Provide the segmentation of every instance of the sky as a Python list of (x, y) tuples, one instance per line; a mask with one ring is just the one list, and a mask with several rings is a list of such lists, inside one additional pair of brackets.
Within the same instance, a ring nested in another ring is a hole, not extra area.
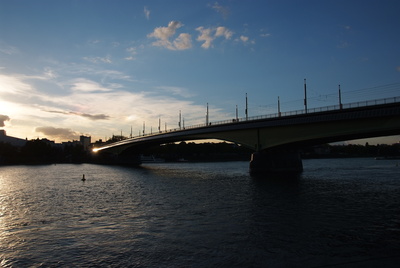
[[(307, 83), (308, 109), (338, 104), (338, 88), (340, 83), (343, 104), (371, 99), (400, 96), (400, 1), (394, 0), (371, 1), (367, 0), (247, 0), (206, 1), (164, 0), (62, 0), (0, 0), (0, 129), (4, 129), (9, 136), (32, 139), (45, 138), (59, 142), (79, 139), (80, 135), (92, 136), (92, 140), (107, 139), (114, 135), (134, 136), (157, 131), (160, 123), (162, 130), (178, 127), (180, 113), (185, 126), (205, 123), (208, 102), (210, 122), (235, 118), (237, 109), (239, 117), (245, 117), (245, 102), (247, 93), (249, 116), (276, 113), (279, 99), (281, 112), (304, 109), (304, 78)], [(377, 142), (399, 142), (400, 136), (394, 136)]]

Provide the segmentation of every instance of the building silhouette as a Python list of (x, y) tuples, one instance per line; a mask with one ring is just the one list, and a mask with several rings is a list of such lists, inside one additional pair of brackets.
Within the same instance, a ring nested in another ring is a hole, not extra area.
[(9, 136), (6, 135), (6, 131), (1, 129), (0, 132), (0, 142), (12, 144), (10, 145), (18, 147), (22, 147), (26, 144), (27, 140), (26, 139), (22, 139)]

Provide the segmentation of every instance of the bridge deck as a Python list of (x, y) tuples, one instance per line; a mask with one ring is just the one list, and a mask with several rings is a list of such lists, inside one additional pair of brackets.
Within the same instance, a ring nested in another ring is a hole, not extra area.
[[(254, 137), (248, 138), (244, 138), (247, 134), (242, 132), (257, 129), (259, 130), (274, 127), (278, 127), (303, 124), (313, 124), (319, 127), (325, 127), (322, 122), (344, 121), (349, 120), (353, 122), (358, 119), (369, 118), (381, 118), (400, 115), (400, 97), (389, 98), (338, 105), (309, 109), (307, 111), (301, 110), (250, 117), (246, 120), (245, 118), (235, 119), (213, 122), (207, 124), (200, 124), (176, 129), (172, 129), (135, 137), (105, 145), (93, 150), (96, 151), (120, 147), (118, 151), (134, 145), (153, 143), (164, 143), (182, 140), (205, 139), (218, 138), (245, 144), (258, 150), (261, 144), (259, 132), (255, 138), (254, 133), (248, 135)], [(264, 134), (265, 137), (261, 137), (261, 139), (272, 138)], [(228, 132), (236, 132), (236, 135), (229, 135)], [(256, 144), (254, 146), (254, 139), (257, 139)], [(275, 134), (277, 135), (282, 132), (281, 130)], [(291, 131), (286, 128), (285, 131)], [(240, 138), (237, 134), (240, 133)]]

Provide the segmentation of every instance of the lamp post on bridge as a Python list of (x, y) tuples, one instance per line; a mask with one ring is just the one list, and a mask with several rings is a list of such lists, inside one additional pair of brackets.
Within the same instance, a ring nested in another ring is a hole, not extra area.
[(178, 124), (180, 130), (181, 128), (181, 110), (179, 110), (179, 121)]
[(307, 113), (307, 96), (306, 83), (306, 79), (304, 79), (304, 99), (305, 113)]
[(206, 111), (206, 126), (210, 125), (209, 124), (209, 106), (207, 102)]
[(238, 122), (238, 105), (236, 105), (236, 122)]
[(343, 108), (341, 98), (341, 94), (340, 83), (339, 85), (338, 88), (339, 86), (338, 92), (339, 90), (339, 106), (341, 110)]
[(248, 101), (247, 92), (246, 95), (246, 106), (245, 110), (246, 122), (248, 119)]
[(280, 104), (280, 98), (278, 95), (278, 116), (281, 117)]

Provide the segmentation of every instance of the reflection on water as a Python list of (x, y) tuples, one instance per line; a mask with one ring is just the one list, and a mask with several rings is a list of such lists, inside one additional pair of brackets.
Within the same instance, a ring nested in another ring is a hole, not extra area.
[[(376, 161), (372, 159), (332, 159), (328, 160), (304, 160), (304, 172), (298, 176), (251, 177), (248, 173), (248, 162), (213, 163), (151, 164), (138, 168), (90, 165), (65, 165), (0, 167), (0, 265), (4, 267), (92, 266), (107, 267), (207, 267), (211, 266), (294, 267), (317, 267), (324, 266), (355, 267), (375, 266), (397, 267), (400, 263), (400, 201), (400, 168), (395, 161)], [(84, 173), (87, 181), (80, 181)]]

